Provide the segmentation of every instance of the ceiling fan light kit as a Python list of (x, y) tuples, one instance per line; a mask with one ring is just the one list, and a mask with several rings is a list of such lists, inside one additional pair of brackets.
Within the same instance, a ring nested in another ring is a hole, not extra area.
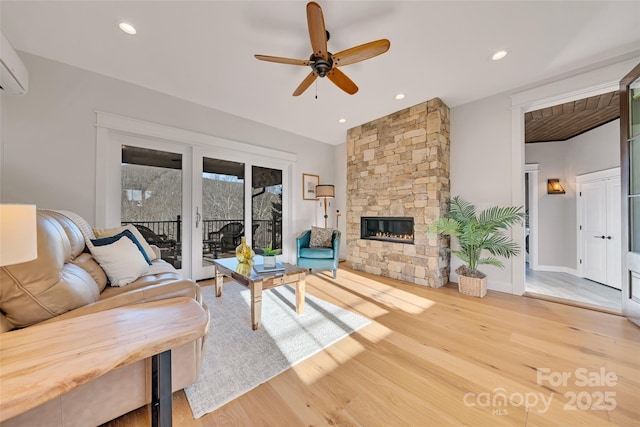
[(309, 60), (305, 60), (286, 58), (255, 54), (257, 60), (302, 66), (310, 66), (312, 71), (293, 92), (293, 96), (299, 96), (319, 77), (327, 77), (337, 86), (348, 94), (353, 95), (358, 91), (358, 86), (337, 67), (347, 65), (363, 61), (387, 52), (390, 46), (389, 40), (383, 39), (367, 43), (333, 54), (329, 53), (326, 45), (331, 35), (326, 30), (322, 10), (319, 4), (315, 2), (308, 2), (307, 7), (307, 21), (312, 50)]
[(311, 63), (311, 67), (316, 73), (320, 77), (324, 77), (333, 67), (333, 63), (332, 56), (329, 52), (328, 55), (327, 60), (321, 57), (317, 57), (312, 54), (310, 58)]

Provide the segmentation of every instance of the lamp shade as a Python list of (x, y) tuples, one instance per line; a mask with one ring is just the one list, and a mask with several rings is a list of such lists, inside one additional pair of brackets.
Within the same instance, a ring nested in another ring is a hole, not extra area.
[(0, 266), (15, 264), (30, 261), (37, 258), (37, 237), (36, 214), (36, 205), (2, 204), (0, 207)]
[(335, 192), (334, 185), (317, 185), (316, 188), (316, 197), (319, 198), (331, 198), (335, 197)]

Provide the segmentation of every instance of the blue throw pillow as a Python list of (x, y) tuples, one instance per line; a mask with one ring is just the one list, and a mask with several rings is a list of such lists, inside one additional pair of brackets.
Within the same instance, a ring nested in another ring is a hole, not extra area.
[(144, 258), (148, 265), (152, 265), (152, 263), (141, 244), (131, 231), (125, 229), (120, 233), (110, 237), (106, 237), (97, 239), (91, 239), (92, 244), (95, 246), (103, 246), (111, 244), (119, 240), (120, 238), (125, 237), (129, 238), (137, 247), (142, 254)]

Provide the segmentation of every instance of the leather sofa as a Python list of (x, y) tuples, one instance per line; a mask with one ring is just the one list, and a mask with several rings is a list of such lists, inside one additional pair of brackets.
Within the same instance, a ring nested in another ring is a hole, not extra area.
[[(17, 328), (26, 328), (42, 322), (54, 322), (126, 305), (182, 296), (186, 296), (202, 303), (200, 288), (195, 282), (182, 278), (171, 265), (160, 259), (158, 248), (150, 247), (156, 256), (145, 274), (126, 286), (110, 286), (105, 272), (86, 248), (96, 236), (86, 221), (73, 212), (39, 210), (37, 214), (38, 244), (38, 258), (32, 262), (0, 267), (0, 333), (6, 333)], [(151, 360), (143, 360), (115, 370), (42, 405), (2, 423), (3, 427), (28, 426), (48, 427), (97, 426), (151, 402), (150, 378), (151, 372)], [(172, 349), (172, 391), (180, 390), (197, 380), (203, 353), (204, 337)]]

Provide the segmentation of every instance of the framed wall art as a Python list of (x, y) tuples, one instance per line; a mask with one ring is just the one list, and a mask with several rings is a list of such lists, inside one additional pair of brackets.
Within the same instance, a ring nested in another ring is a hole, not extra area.
[(318, 175), (315, 175), (303, 173), (303, 180), (302, 184), (303, 200), (317, 200), (316, 193), (316, 186), (319, 184), (320, 180)]

